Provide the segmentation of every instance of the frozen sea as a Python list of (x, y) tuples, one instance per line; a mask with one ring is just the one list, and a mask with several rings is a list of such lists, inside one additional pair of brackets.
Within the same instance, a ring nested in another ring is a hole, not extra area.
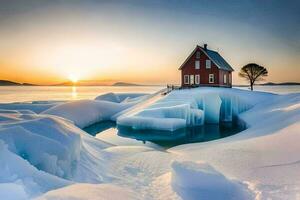
[[(157, 91), (163, 88), (165, 86), (82, 86), (78, 87), (66, 86), (0, 86), (0, 103), (2, 103), (32, 101), (60, 100), (70, 100), (89, 99), (93, 99), (97, 96), (105, 93), (112, 92), (131, 92), (152, 93)], [(254, 90), (261, 91), (270, 92), (279, 94), (296, 93), (300, 92), (300, 86), (255, 86)], [(238, 87), (236, 88), (248, 90), (248, 87)]]
[(132, 93), (130, 92), (139, 93), (153, 93), (163, 88), (163, 86), (78, 86), (80, 87), (72, 86), (13, 86), (0, 86), (0, 103), (20, 102), (29, 101), (37, 101), (60, 100), (70, 100), (89, 99), (93, 99), (99, 95), (111, 92), (116, 93), (120, 93), (118, 92), (125, 93)]

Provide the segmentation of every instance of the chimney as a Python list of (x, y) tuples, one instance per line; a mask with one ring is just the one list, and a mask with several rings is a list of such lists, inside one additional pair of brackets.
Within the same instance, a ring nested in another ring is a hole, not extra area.
[(207, 50), (207, 44), (204, 44), (204, 50)]

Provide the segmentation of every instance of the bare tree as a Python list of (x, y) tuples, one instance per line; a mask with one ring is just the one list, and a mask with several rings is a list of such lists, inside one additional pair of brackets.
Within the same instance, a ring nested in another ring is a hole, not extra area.
[(266, 68), (257, 64), (253, 63), (250, 63), (242, 67), (239, 73), (239, 76), (244, 78), (248, 80), (250, 84), (251, 90), (251, 91), (253, 90), (253, 86), (256, 80), (257, 81), (263, 80), (263, 77), (266, 77), (268, 74), (268, 72)]

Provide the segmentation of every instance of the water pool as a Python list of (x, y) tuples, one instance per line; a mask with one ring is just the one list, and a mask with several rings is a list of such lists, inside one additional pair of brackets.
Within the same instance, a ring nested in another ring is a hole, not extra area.
[(182, 129), (172, 132), (167, 131), (147, 130), (135, 130), (129, 127), (117, 126), (115, 122), (109, 121), (105, 121), (98, 123), (94, 124), (84, 129), (88, 133), (102, 140), (101, 134), (105, 134), (105, 138), (106, 142), (110, 142), (110, 140), (122, 140), (122, 138), (126, 138), (126, 141), (135, 140), (145, 144), (148, 142), (154, 143), (162, 147), (167, 148), (173, 147), (178, 145), (199, 142), (204, 142), (218, 139), (230, 136), (238, 133), (245, 129), (245, 125), (240, 122), (225, 123), (215, 124), (206, 124), (202, 126), (192, 127)]

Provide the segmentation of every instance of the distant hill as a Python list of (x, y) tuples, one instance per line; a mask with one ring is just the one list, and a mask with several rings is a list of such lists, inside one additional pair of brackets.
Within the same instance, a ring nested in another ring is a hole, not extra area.
[[(131, 83), (121, 82), (106, 81), (96, 80), (80, 80), (74, 85), (79, 86), (139, 86), (141, 85)], [(56, 86), (72, 86), (75, 84), (73, 83), (69, 81), (70, 82), (65, 82), (53, 85)]]
[(0, 80), (0, 86), (34, 86), (34, 84), (24, 83), (19, 83), (11, 81), (5, 80)]
[(300, 83), (296, 82), (284, 82), (280, 83), (266, 82), (268, 83), (258, 84), (261, 85), (271, 86), (282, 85), (300, 85)]
[(121, 82), (117, 82), (112, 85), (113, 86), (140, 86), (142, 85), (131, 83)]

